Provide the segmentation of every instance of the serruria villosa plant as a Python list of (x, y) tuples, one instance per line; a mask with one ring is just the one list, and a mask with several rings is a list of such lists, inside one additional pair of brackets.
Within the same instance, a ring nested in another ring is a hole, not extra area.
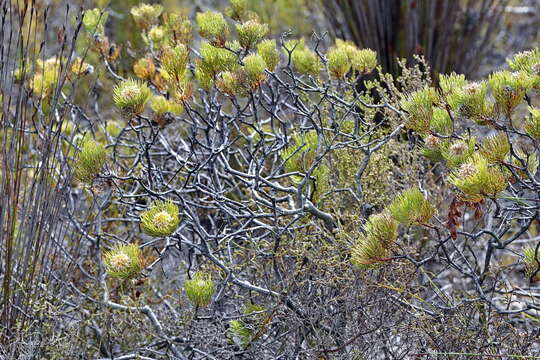
[[(60, 127), (64, 147), (81, 147), (80, 178), (89, 183), (101, 177), (112, 191), (81, 194), (90, 199), (82, 209), (79, 189), (70, 189), (66, 213), (80, 236), (81, 251), (75, 257), (80, 267), (75, 289), (94, 282), (96, 289), (82, 300), (114, 310), (114, 316), (138, 313), (144, 320), (145, 336), (124, 347), (111, 342), (94, 351), (97, 357), (154, 356), (234, 358), (241, 349), (245, 358), (314, 357), (335, 353), (340, 358), (353, 358), (352, 347), (368, 358), (380, 358), (381, 349), (407, 348), (408, 353), (418, 353), (416, 344), (406, 344), (407, 336), (379, 338), (376, 332), (357, 337), (370, 329), (411, 328), (418, 315), (450, 344), (454, 335), (439, 326), (450, 314), (472, 313), (473, 328), (489, 329), (484, 314), (530, 311), (532, 302), (500, 286), (524, 280), (511, 274), (517, 262), (507, 261), (534, 232), (538, 202), (538, 123), (534, 53), (517, 55), (509, 71), (492, 75), (490, 79), (470, 81), (460, 74), (441, 75), (436, 88), (426, 76), (425, 63), (404, 67), (399, 79), (382, 72), (375, 52), (338, 39), (276, 37), (252, 10), (253, 1), (234, 0), (225, 14), (208, 11), (190, 17), (166, 4), (138, 4), (126, 14), (136, 25), (137, 42), (112, 45), (117, 36), (106, 21), (118, 21), (107, 9), (87, 12), (86, 41), (90, 48), (86, 58), (78, 47), (72, 59), (56, 58), (75, 67), (57, 66), (50, 60), (19, 79), (21, 86), (50, 99), (58, 97), (61, 107), (49, 113), (55, 116), (71, 115), (70, 123)], [(106, 245), (129, 243), (141, 232), (145, 241), (139, 248), (148, 248), (158, 259), (145, 267), (134, 249), (118, 245), (102, 255), (110, 278), (135, 280), (132, 295), (123, 288), (110, 288), (88, 275), (86, 254), (95, 254)], [(52, 79), (63, 75), (72, 83), (91, 78), (93, 107), (68, 101), (70, 88), (56, 89)], [(106, 152), (79, 144), (80, 133), (91, 134)], [(244, 306), (255, 301), (268, 315), (258, 318)], [(430, 343), (422, 332), (413, 334), (423, 344)], [(193, 269), (210, 269), (184, 280)], [(370, 319), (384, 319), (373, 328)], [(112, 96), (102, 96), (106, 89), (113, 89)], [(193, 306), (181, 306), (186, 297)], [(115, 338), (101, 335), (100, 341)]]
[(150, 208), (142, 213), (140, 217), (140, 224), (141, 228), (146, 234), (157, 237), (163, 237), (172, 235), (179, 225), (180, 221), (179, 207), (171, 201), (158, 201), (153, 203)]

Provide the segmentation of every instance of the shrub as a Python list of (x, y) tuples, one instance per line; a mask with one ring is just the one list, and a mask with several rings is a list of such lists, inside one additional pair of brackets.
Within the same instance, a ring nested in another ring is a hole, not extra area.
[[(2, 162), (0, 177), (3, 188), (1, 230), (4, 260), (2, 296), (6, 305), (1, 322), (7, 335), (0, 339), (15, 356), (32, 352), (43, 358), (130, 358), (141, 357), (274, 359), (279, 358), (395, 358), (474, 354), (503, 356), (534, 355), (536, 308), (534, 257), (539, 203), (536, 69), (528, 70), (536, 51), (507, 60), (513, 68), (475, 82), (455, 73), (440, 77), (440, 87), (434, 87), (423, 59), (410, 68), (401, 60), (399, 79), (384, 71), (375, 52), (336, 38), (328, 47), (317, 34), (311, 40), (268, 36), (267, 26), (248, 1), (232, 1), (226, 13), (206, 12), (195, 15), (195, 33), (190, 18), (157, 5), (138, 4), (130, 11), (139, 27), (130, 45), (112, 31), (122, 19), (111, 15), (106, 22), (78, 19), (82, 38), (66, 53), (37, 61), (39, 52), (7, 50), (17, 59), (3, 78), (13, 82), (3, 92)], [(71, 175), (93, 187), (88, 192), (70, 184)]]

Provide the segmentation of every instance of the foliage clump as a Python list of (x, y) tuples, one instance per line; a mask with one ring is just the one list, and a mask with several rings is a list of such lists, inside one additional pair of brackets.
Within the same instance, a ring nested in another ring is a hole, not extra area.
[(290, 40), (285, 43), (285, 47), (287, 51), (291, 52), (291, 59), (292, 63), (297, 71), (301, 74), (314, 76), (318, 76), (322, 66), (321, 60), (317, 54), (306, 46), (304, 39), (299, 40)]
[(436, 211), (432, 204), (427, 200), (418, 188), (412, 188), (403, 192), (390, 204), (388, 208), (393, 217), (401, 224), (408, 226), (413, 225), (420, 225), (425, 224), (429, 221)]
[(217, 47), (224, 47), (229, 33), (229, 27), (225, 19), (221, 13), (210, 11), (206, 11), (208, 12), (198, 13), (196, 17), (196, 22), (199, 27), (199, 31), (200, 35), (209, 41), (213, 45)]
[(100, 174), (107, 160), (107, 152), (104, 145), (94, 140), (84, 140), (81, 146), (81, 150), (75, 162), (74, 169), (74, 177), (77, 181), (88, 184), (91, 184), (94, 179)]
[(146, 30), (158, 23), (158, 20), (163, 11), (163, 6), (156, 4), (151, 5), (146, 3), (142, 3), (137, 6), (132, 8), (130, 12), (133, 18), (137, 25)]
[(236, 25), (236, 29), (238, 34), (238, 39), (240, 44), (244, 49), (248, 50), (252, 48), (266, 36), (269, 30), (268, 25), (266, 24), (262, 24), (255, 20), (249, 20), (245, 22)]
[(379, 214), (373, 215), (370, 217), (364, 227), (364, 234), (351, 249), (351, 262), (355, 265), (361, 268), (370, 268), (374, 266), (379, 265), (386, 259), (390, 245), (397, 239), (397, 223), (390, 213), (386, 211)]
[(425, 88), (408, 95), (400, 102), (401, 106), (408, 114), (408, 119), (406, 125), (409, 128), (421, 134), (429, 132), (433, 117), (433, 107), (438, 101), (438, 96), (435, 90), (429, 87), (425, 87)]
[(267, 67), (269, 71), (275, 71), (276, 68), (280, 61), (280, 55), (277, 48), (276, 41), (274, 40), (266, 39), (257, 44), (257, 52), (264, 60)]

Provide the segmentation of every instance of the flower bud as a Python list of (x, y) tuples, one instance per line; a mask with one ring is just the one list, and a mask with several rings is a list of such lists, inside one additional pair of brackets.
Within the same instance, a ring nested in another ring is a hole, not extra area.
[(184, 287), (186, 294), (188, 298), (192, 303), (194, 305), (198, 307), (205, 307), (209, 305), (211, 301), (213, 295), (215, 291), (215, 286), (209, 274), (198, 272), (194, 276), (191, 280), (186, 280), (184, 283)]

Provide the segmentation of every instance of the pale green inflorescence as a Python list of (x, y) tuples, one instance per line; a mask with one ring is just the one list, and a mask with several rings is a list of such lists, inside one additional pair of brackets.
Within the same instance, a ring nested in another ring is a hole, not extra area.
[(152, 98), (150, 107), (157, 117), (161, 117), (168, 113), (175, 115), (179, 115), (184, 111), (183, 105), (167, 99), (163, 96), (159, 95)]
[(136, 244), (129, 244), (125, 245), (117, 245), (111, 250), (105, 253), (103, 257), (107, 272), (110, 277), (124, 279), (132, 278), (140, 274), (143, 268), (143, 263), (141, 251)]
[(200, 307), (205, 307), (209, 305), (211, 301), (213, 295), (215, 291), (215, 286), (213, 281), (210, 275), (202, 272), (197, 272), (191, 280), (186, 280), (184, 283), (184, 287), (186, 295), (193, 305)]
[(272, 39), (272, 40), (267, 39), (260, 42), (257, 46), (257, 52), (264, 60), (267, 66), (268, 70), (275, 71), (276, 68), (280, 61), (280, 55), (277, 49), (276, 41)]
[(403, 192), (392, 202), (388, 208), (393, 217), (400, 223), (406, 226), (427, 224), (427, 223), (433, 216), (436, 212), (435, 208), (431, 204), (424, 196), (418, 188), (412, 188)]
[(152, 5), (144, 3), (141, 4), (131, 9), (131, 14), (134, 20), (141, 28), (146, 29), (158, 23), (159, 16), (163, 13), (163, 8), (161, 5), (157, 4)]
[(75, 162), (74, 169), (74, 176), (77, 181), (84, 183), (91, 184), (94, 179), (98, 176), (106, 162), (107, 158), (107, 154), (105, 146), (93, 140), (84, 140), (81, 146), (81, 150)]
[(128, 116), (133, 116), (141, 114), (144, 110), (144, 108), (151, 96), (151, 92), (146, 83), (133, 79), (129, 79), (118, 84), (113, 90), (113, 99), (116, 105), (122, 112), (124, 114)]
[(197, 25), (199, 26), (199, 31), (200, 35), (211, 42), (214, 46), (221, 47), (225, 45), (226, 40), (229, 33), (229, 28), (227, 23), (225, 19), (221, 13), (210, 11), (201, 13), (197, 13), (196, 18)]
[(522, 101), (527, 91), (531, 89), (534, 84), (534, 78), (529, 74), (523, 71), (515, 72), (503, 71), (499, 71), (492, 74), (489, 79), (489, 84), (492, 90), (493, 96), (495, 99), (497, 108), (508, 117)]
[[(173, 47), (165, 47), (162, 51), (160, 59), (161, 61), (161, 71), (162, 75), (166, 78), (175, 80), (184, 78), (186, 72), (189, 59), (189, 55), (188, 48), (183, 44), (178, 44)], [(164, 71), (167, 74), (163, 74)]]
[(528, 74), (532, 77), (533, 84), (532, 85), (535, 90), (540, 91), (540, 49), (536, 48), (534, 49), (516, 54), (511, 61), (509, 58), (507, 61), (511, 70), (516, 71), (522, 71)]
[(525, 131), (532, 137), (536, 140), (540, 140), (540, 109), (530, 106), (529, 107), (530, 117), (526, 122), (524, 126)]
[(360, 268), (370, 268), (379, 265), (385, 259), (392, 244), (397, 238), (397, 222), (388, 211), (383, 211), (382, 213), (370, 216), (364, 227), (364, 235), (360, 237), (351, 250), (351, 262)]
[(485, 197), (492, 197), (496, 195), (507, 187), (507, 181), (502, 171), (496, 166), (491, 166), (488, 160), (476, 152), (468, 161), (462, 164), (448, 176), (448, 181), (459, 189), (463, 194), (464, 199), (470, 201), (477, 201), (481, 200)]
[(327, 55), (329, 71), (331, 76), (337, 79), (341, 79), (347, 75), (351, 68), (351, 63), (349, 59), (347, 50), (343, 47), (335, 47), (330, 50)]
[(265, 67), (266, 69), (266, 64), (264, 60), (261, 55), (257, 54), (250, 54), (243, 59), (244, 65), (244, 69), (250, 82), (252, 88), (256, 87), (262, 83), (266, 77), (264, 73)]
[(407, 127), (421, 134), (425, 134), (429, 132), (433, 117), (434, 108), (433, 107), (438, 101), (438, 96), (435, 90), (430, 87), (426, 87), (406, 96), (400, 103), (401, 107), (408, 113), (408, 120), (406, 124)]
[(245, 49), (250, 49), (254, 47), (258, 42), (262, 40), (267, 33), (268, 33), (269, 29), (267, 24), (262, 24), (255, 20), (249, 20), (241, 24), (237, 24), (236, 28), (240, 45)]
[(441, 154), (445, 161), (446, 160), (447, 164), (450, 168), (454, 168), (460, 165), (468, 160), (473, 154), (475, 150), (476, 142), (476, 137), (472, 137), (462, 140), (456, 140), (452, 142), (448, 142), (444, 143), (441, 147)]
[(140, 227), (146, 234), (157, 237), (163, 237), (171, 235), (178, 227), (180, 222), (179, 207), (171, 201), (158, 201), (153, 204), (150, 209), (143, 212), (140, 217), (141, 221)]

